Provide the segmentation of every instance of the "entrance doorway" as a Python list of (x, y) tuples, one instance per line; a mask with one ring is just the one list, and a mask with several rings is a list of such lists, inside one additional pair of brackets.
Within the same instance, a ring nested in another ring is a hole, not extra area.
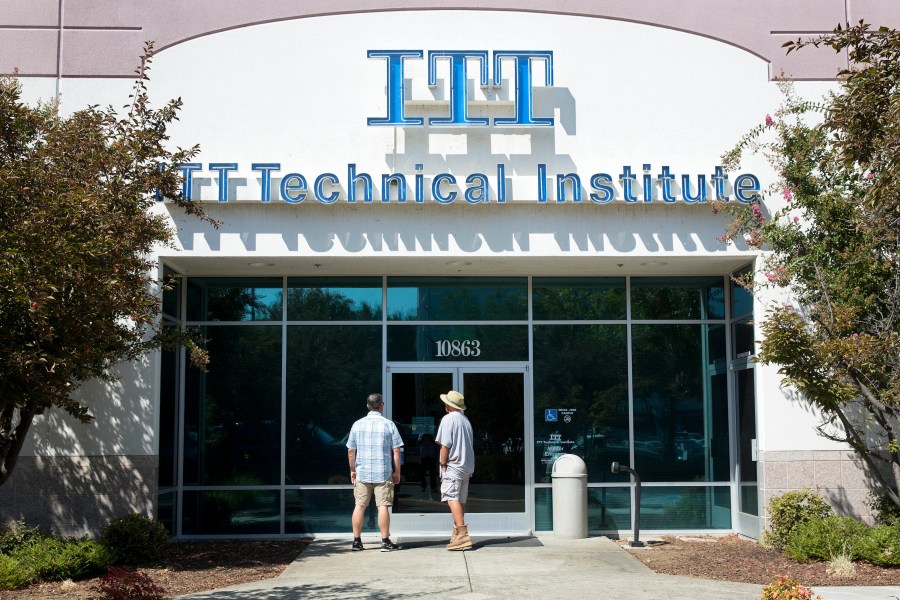
[(466, 415), (472, 423), (474, 434), (475, 472), (471, 480), (466, 508), (466, 519), (473, 531), (497, 533), (528, 533), (531, 529), (526, 495), (525, 382), (525, 366), (502, 367), (442, 366), (389, 367), (387, 407), (390, 417), (398, 426), (404, 441), (404, 447), (401, 483), (396, 492), (391, 526), (396, 532), (447, 533), (451, 525), (449, 510), (440, 500), (440, 484), (437, 464), (439, 447), (434, 443), (434, 436), (445, 411), (439, 396), (454, 388), (465, 396)]

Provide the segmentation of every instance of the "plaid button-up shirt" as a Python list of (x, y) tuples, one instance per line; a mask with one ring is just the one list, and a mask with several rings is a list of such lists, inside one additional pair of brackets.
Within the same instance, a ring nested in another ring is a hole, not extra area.
[(357, 481), (368, 483), (381, 483), (389, 480), (393, 470), (392, 460), (393, 449), (403, 446), (403, 442), (395, 424), (386, 418), (378, 411), (370, 411), (367, 416), (353, 423), (347, 443), (347, 448), (356, 450), (356, 469)]

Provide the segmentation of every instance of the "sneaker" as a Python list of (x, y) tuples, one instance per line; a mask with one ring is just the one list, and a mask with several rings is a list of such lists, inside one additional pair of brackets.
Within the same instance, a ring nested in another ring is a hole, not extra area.
[(360, 551), (364, 550), (364, 547), (361, 541), (362, 540), (354, 540), (352, 544), (351, 549), (353, 551)]
[(400, 546), (388, 540), (388, 541), (383, 542), (380, 548), (380, 552), (388, 552), (400, 549)]

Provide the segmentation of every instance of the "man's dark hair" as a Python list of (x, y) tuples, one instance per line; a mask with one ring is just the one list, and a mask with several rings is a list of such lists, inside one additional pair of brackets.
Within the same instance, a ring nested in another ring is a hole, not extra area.
[(374, 393), (367, 396), (367, 408), (371, 411), (377, 410), (383, 403), (381, 394)]

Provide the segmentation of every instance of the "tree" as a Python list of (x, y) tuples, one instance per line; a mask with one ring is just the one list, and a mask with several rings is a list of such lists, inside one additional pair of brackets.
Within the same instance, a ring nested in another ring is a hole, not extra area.
[(764, 335), (757, 362), (778, 365), (785, 384), (792, 386), (824, 416), (818, 431), (827, 438), (850, 444), (889, 499), (900, 505), (900, 439), (898, 433), (900, 410), (900, 32), (883, 28), (873, 31), (863, 22), (822, 36), (786, 43), (789, 52), (813, 45), (849, 52), (850, 68), (839, 73), (839, 88), (820, 103), (801, 102), (786, 84), (786, 100), (781, 109), (742, 139), (725, 160), (733, 169), (745, 152), (762, 152), (780, 176), (772, 192), (783, 207), (769, 215), (760, 204), (731, 210), (736, 217), (724, 238), (743, 237), (750, 246), (764, 250), (760, 282), (782, 289), (789, 300), (770, 308), (760, 326)]
[(210, 221), (199, 206), (181, 199), (178, 164), (188, 161), (199, 148), (166, 150), (167, 129), (177, 117), (181, 102), (175, 99), (156, 111), (150, 107), (146, 86), (152, 45), (148, 44), (130, 100), (121, 115), (111, 108), (90, 107), (63, 117), (56, 102), (29, 106), (21, 101), (21, 87), (15, 77), (0, 78), (0, 485), (10, 477), (34, 417), (55, 406), (85, 423), (92, 419), (87, 402), (72, 395), (85, 380), (112, 380), (111, 367), (178, 339), (191, 347), (193, 360), (202, 364), (205, 358), (198, 346), (182, 335), (162, 330), (157, 319), (160, 311), (159, 283), (152, 280), (151, 252), (159, 245), (172, 245), (175, 234), (160, 211), (152, 211), (159, 197), (170, 198), (187, 212)]

